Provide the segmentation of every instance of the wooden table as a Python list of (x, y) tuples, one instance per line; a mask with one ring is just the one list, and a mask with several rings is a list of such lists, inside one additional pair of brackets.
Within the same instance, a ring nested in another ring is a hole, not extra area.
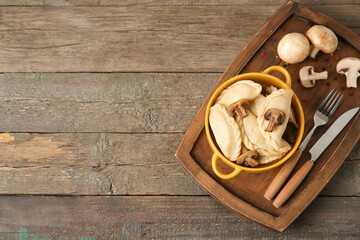
[[(249, 1), (244, 0), (212, 1), (201, 0), (191, 1), (127, 1), (63, 0), (5, 1), (0, 1), (0, 132), (0, 195), (0, 239), (84, 239), (199, 238), (246, 239), (272, 238), (295, 239), (303, 238), (360, 239), (360, 144), (358, 143), (341, 168), (323, 191), (303, 214), (282, 234), (264, 227), (230, 211), (213, 199), (192, 180), (178, 164), (173, 156), (180, 141), (203, 100), (226, 67), (246, 43), (285, 1), (274, 2), (269, 0)], [(333, 0), (327, 1), (300, 2), (331, 17), (360, 34), (360, 6), (358, 0)]]

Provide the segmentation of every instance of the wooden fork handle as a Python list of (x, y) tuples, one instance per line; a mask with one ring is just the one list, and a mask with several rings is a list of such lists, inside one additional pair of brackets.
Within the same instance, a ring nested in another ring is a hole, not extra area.
[(287, 178), (290, 174), (298, 161), (302, 153), (299, 149), (295, 151), (295, 152), (285, 163), (281, 168), (280, 170), (271, 183), (268, 188), (264, 195), (265, 199), (271, 200), (279, 190), (284, 183)]
[(296, 189), (300, 184), (306, 176), (313, 166), (313, 161), (307, 161), (295, 174), (289, 181), (274, 200), (273, 205), (277, 208), (281, 207)]

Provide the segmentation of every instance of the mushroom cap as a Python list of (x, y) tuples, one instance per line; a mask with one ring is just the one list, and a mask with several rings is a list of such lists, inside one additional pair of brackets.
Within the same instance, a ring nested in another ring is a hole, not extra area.
[(314, 67), (312, 66), (305, 66), (300, 69), (299, 74), (300, 80), (302, 85), (307, 88), (311, 88), (311, 87), (315, 86), (315, 81), (314, 81), (311, 79), (309, 77), (314, 70)]
[(297, 33), (289, 33), (284, 36), (279, 42), (277, 49), (278, 55), (281, 59), (287, 63), (292, 64), (298, 63), (303, 61), (309, 54), (310, 50), (310, 44), (308, 40), (303, 34)]
[(336, 70), (339, 73), (343, 73), (344, 70), (347, 70), (350, 66), (354, 66), (355, 69), (356, 67), (359, 72), (360, 70), (360, 60), (359, 58), (351, 57), (347, 57), (342, 59), (337, 63)]
[(312, 44), (319, 50), (329, 54), (334, 52), (336, 49), (338, 44), (338, 40), (334, 32), (328, 28), (324, 26), (320, 25), (313, 25), (306, 33), (306, 35)]

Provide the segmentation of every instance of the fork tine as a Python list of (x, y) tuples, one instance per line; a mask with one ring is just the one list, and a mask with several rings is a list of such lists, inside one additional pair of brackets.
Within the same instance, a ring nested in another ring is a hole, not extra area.
[(323, 108), (332, 94), (335, 89), (332, 89), (331, 91), (323, 101), (319, 107), (318, 110), (319, 111), (321, 112)]
[(330, 113), (331, 109), (334, 105), (339, 97), (340, 97), (341, 93), (335, 92), (331, 99), (326, 105), (326, 107), (323, 112), (323, 114), (328, 115)]
[(325, 114), (328, 109), (328, 108), (330, 104), (333, 100), (336, 95), (337, 95), (337, 91), (335, 91), (333, 95), (331, 97), (327, 102), (325, 106), (324, 107), (321, 112), (324, 114)]
[(341, 94), (341, 93), (336, 92), (333, 97), (335, 98), (333, 100), (328, 102), (328, 106), (329, 105), (325, 110), (324, 108), (324, 114), (327, 115), (329, 114), (333, 106), (334, 105)]
[(341, 96), (332, 109), (329, 114), (328, 116), (330, 119), (338, 107), (340, 102), (341, 102), (341, 101), (343, 97), (342, 93)]

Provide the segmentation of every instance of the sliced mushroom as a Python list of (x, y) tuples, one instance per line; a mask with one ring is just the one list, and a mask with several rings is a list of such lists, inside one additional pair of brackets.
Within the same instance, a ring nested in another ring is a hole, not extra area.
[(346, 86), (349, 88), (354, 87), (352, 88), (357, 88), (357, 79), (360, 75), (360, 59), (352, 57), (348, 57), (339, 61), (336, 67), (337, 72), (346, 76)]
[(254, 167), (260, 164), (259, 163), (256, 159), (260, 156), (256, 150), (252, 150), (244, 153), (237, 158), (236, 163), (240, 165)]
[(269, 109), (265, 112), (264, 117), (265, 119), (269, 121), (269, 122), (266, 129), (264, 130), (267, 132), (272, 132), (275, 127), (282, 124), (284, 122), (285, 118), (286, 117), (284, 112), (280, 110), (276, 109)]
[(238, 115), (241, 119), (247, 116), (247, 114), (246, 110), (249, 106), (249, 101), (246, 99), (241, 99), (231, 104), (226, 108), (227, 112), (230, 116), (235, 117), (235, 115)]
[(314, 86), (315, 86), (315, 82), (316, 80), (327, 79), (328, 77), (328, 73), (329, 72), (325, 71), (318, 73), (314, 72), (314, 67), (312, 66), (305, 66), (300, 69), (299, 74), (300, 80), (302, 85), (306, 88), (310, 88)]
[(295, 64), (301, 62), (309, 55), (310, 49), (310, 44), (308, 40), (303, 34), (297, 33), (289, 33), (284, 36), (279, 42), (278, 46), (277, 47), (278, 56), (285, 62), (291, 64)]
[(312, 44), (309, 56), (314, 59), (320, 50), (323, 52), (330, 54), (334, 52), (336, 49), (338, 44), (338, 40), (334, 32), (328, 28), (324, 26), (320, 25), (315, 25), (310, 28), (306, 33), (306, 35)]

